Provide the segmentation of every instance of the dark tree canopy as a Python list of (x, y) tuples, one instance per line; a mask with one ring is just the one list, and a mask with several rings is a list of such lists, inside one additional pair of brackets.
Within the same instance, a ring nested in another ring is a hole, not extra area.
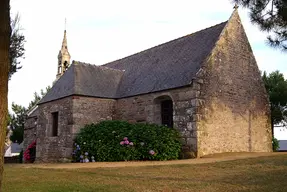
[(10, 129), (11, 129), (13, 133), (10, 137), (10, 140), (13, 142), (21, 144), (23, 140), (24, 129), (24, 125), (26, 116), (26, 112), (27, 112), (26, 108), (20, 105), (18, 105), (14, 103), (12, 103), (12, 109), (14, 113), (15, 114), (10, 115), (11, 120), (10, 123)]
[(265, 71), (262, 76), (263, 82), (264, 80), (265, 87), (269, 96), (270, 105), (271, 109), (271, 113), (272, 131), (274, 124), (283, 123), (285, 123), (287, 119), (287, 82), (284, 78), (284, 75), (278, 71), (275, 71), (267, 75)]
[(258, 25), (261, 30), (269, 33), (268, 38), (267, 36), (268, 42), (271, 46), (282, 49), (282, 50), (287, 51), (287, 0), (233, 0), (233, 2), (238, 4), (249, 9), (250, 11), (250, 16), (251, 22)]
[(20, 69), (21, 69), (20, 63), (19, 59), (24, 57), (25, 47), (24, 49), (25, 38), (23, 34), (21, 32), (22, 29), (20, 25), (20, 17), (18, 13), (13, 20), (12, 18), (11, 21), (11, 34), (10, 43), (9, 56), (10, 62), (9, 75), (9, 79), (10, 79), (12, 75)]

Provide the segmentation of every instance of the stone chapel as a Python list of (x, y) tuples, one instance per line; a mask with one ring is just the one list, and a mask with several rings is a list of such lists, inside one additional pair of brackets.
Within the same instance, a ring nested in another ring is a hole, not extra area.
[(199, 157), (209, 154), (227, 152), (272, 152), (269, 100), (254, 56), (240, 19), (237, 9), (235, 9), (229, 20), (199, 31), (162, 44), (124, 58), (99, 66), (78, 61), (70, 62), (70, 55), (68, 50), (66, 32), (65, 30), (61, 49), (58, 56), (57, 75), (57, 80), (51, 89), (28, 115), (25, 125), (24, 136), (24, 150), (32, 141), (37, 140), (36, 155), (36, 162), (55, 162), (71, 158), (73, 139), (80, 129), (86, 124), (99, 122), (103, 120), (125, 120), (131, 122), (153, 123), (160, 124), (175, 128), (180, 132), (184, 151), (194, 152)]

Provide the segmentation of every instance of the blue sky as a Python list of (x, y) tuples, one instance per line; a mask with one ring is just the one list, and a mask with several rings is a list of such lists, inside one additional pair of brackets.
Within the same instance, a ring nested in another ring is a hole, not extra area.
[[(13, 76), (9, 84), (9, 107), (14, 100), (15, 103), (27, 106), (33, 97), (33, 93), (42, 89), (51, 84), (55, 80), (57, 68), (57, 57), (62, 41), (64, 28), (65, 18), (67, 18), (67, 29), (68, 47), (72, 60), (76, 60), (99, 65), (118, 59), (179, 37), (189, 34), (227, 20), (233, 11), (233, 5), (229, 0), (213, 1), (202, 1), (180, 0), (177, 1), (161, 0), (154, 1), (150, 0), (120, 0), (122, 1), (110, 0), (101, 1), (93, 0), (83, 0), (79, 1), (71, 0), (52, 0), (48, 1), (26, 0), (11, 0), (12, 15), (19, 12), (21, 16), (21, 24), (27, 41), (25, 45), (26, 50), (25, 58), (21, 63), (24, 67)], [(280, 70), (286, 77), (287, 73), (286, 56), (281, 51), (272, 49), (266, 45), (266, 34), (259, 31), (257, 27), (251, 24), (249, 20), (247, 11), (239, 8), (239, 13), (260, 69), (269, 72), (276, 70)]]

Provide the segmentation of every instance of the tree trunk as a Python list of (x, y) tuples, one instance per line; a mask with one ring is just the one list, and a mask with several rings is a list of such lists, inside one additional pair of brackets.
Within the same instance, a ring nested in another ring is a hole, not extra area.
[(4, 161), (4, 148), (6, 133), (7, 124), (8, 108), (8, 84), (9, 62), (9, 46), (11, 29), (10, 28), (10, 0), (1, 0), (0, 5), (0, 156), (1, 154), (0, 161), (0, 192), (2, 191), (3, 172), (4, 168), (3, 169)]
[(272, 117), (271, 120), (271, 128), (272, 134), (272, 138), (274, 138), (274, 121)]

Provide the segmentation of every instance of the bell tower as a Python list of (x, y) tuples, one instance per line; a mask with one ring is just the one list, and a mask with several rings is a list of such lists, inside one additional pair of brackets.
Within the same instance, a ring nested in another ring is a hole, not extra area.
[(58, 58), (58, 63), (56, 79), (58, 79), (62, 76), (69, 66), (70, 64), (70, 59), (71, 57), (68, 50), (67, 44), (66, 29), (64, 31), (64, 38), (63, 38), (61, 50), (59, 51)]

